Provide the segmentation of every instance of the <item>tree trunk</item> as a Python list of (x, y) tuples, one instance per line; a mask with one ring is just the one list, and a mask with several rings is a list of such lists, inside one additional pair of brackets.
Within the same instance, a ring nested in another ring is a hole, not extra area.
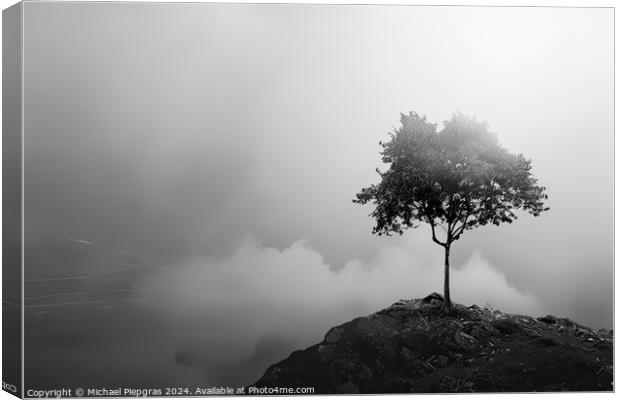
[(444, 312), (448, 313), (452, 312), (452, 308), (450, 295), (449, 280), (449, 260), (450, 248), (448, 244), (445, 248), (444, 281), (444, 297), (443, 304), (441, 310)]

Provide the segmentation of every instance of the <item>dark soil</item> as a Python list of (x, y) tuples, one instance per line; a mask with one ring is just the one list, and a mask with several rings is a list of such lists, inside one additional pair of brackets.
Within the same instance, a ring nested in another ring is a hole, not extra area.
[(295, 351), (286, 359), (268, 368), (263, 377), (252, 386), (259, 387), (314, 387), (316, 393), (409, 393), (478, 392), (589, 391), (613, 391), (613, 331), (594, 330), (575, 323), (567, 319), (548, 316), (536, 319), (529, 316), (508, 314), (474, 305), (470, 307), (454, 304), (454, 312), (449, 316), (438, 311), (443, 301), (440, 295), (432, 294), (425, 298), (398, 302), (388, 308), (366, 317), (358, 318), (330, 330), (322, 342), (302, 351)]

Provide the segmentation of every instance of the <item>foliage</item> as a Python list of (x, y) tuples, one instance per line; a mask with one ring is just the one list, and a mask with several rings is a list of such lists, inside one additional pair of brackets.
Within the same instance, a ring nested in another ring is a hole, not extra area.
[[(521, 209), (535, 216), (548, 209), (543, 202), (548, 198), (543, 187), (537, 185), (537, 180), (531, 175), (531, 160), (525, 158), (522, 154), (514, 155), (501, 146), (487, 124), (456, 112), (438, 133), (436, 124), (429, 123), (425, 117), (412, 112), (401, 115), (401, 127), (390, 133), (390, 141), (381, 144), (382, 161), (389, 166), (385, 172), (376, 169), (381, 177), (380, 183), (362, 189), (353, 201), (362, 204), (371, 203), (376, 206), (371, 215), (377, 223), (372, 232), (381, 235), (402, 234), (404, 229), (417, 227), (416, 221), (425, 222), (431, 225), (434, 241), (445, 247), (458, 240), (465, 230), (488, 224), (510, 223), (517, 219), (516, 210)], [(439, 225), (447, 233), (444, 243), (437, 238), (436, 229)]]

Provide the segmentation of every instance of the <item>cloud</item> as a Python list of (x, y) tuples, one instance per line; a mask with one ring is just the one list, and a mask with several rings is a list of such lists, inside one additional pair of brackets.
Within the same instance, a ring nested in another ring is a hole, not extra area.
[(489, 303), (493, 307), (505, 312), (527, 314), (537, 316), (546, 312), (539, 300), (531, 293), (524, 293), (509, 285), (505, 275), (493, 267), (488, 261), (483, 258), (482, 253), (478, 250), (472, 255), (463, 268), (452, 273), (454, 284), (453, 295), (455, 299), (467, 299), (466, 304), (472, 303), (483, 304)]
[[(400, 112), (417, 111), (438, 124), (458, 109), (487, 121), (507, 149), (533, 159), (533, 173), (549, 191), (551, 211), (538, 218), (522, 218), (515, 224), (476, 229), (461, 239), (453, 260), (457, 269), (464, 265), (476, 249), (519, 290), (532, 292), (553, 312), (591, 326), (613, 327), (613, 94), (613, 12), (602, 9), (581, 10), (577, 13), (542, 13), (538, 10), (452, 9), (246, 6), (209, 4), (187, 7), (133, 4), (111, 7), (104, 15), (95, 8), (67, 4), (50, 6), (38, 3), (28, 6), (29, 34), (25, 39), (29, 54), (24, 92), (29, 101), (24, 145), (29, 155), (25, 175), (26, 240), (30, 250), (71, 236), (150, 258), (230, 255), (245, 233), (254, 233), (268, 245), (282, 249), (291, 245), (291, 239), (304, 238), (336, 271), (355, 258), (368, 267), (389, 240), (371, 235), (370, 205), (364, 208), (350, 202), (359, 189), (379, 181), (374, 167), (382, 167), (378, 142), (387, 140), (387, 132), (398, 125)], [(44, 264), (27, 270), (43, 274), (57, 273)], [(148, 9), (148, 17), (132, 23), (140, 8)], [(528, 31), (516, 36), (513, 29), (527, 23)], [(593, 190), (574, 190), (579, 182), (587, 182)]]
[[(284, 249), (263, 246), (257, 238), (249, 237), (230, 257), (218, 259), (203, 258), (183, 261), (167, 268), (146, 284), (159, 288), (163, 303), (170, 307), (170, 324), (182, 332), (193, 332), (192, 340), (186, 340), (181, 344), (193, 354), (202, 353), (206, 364), (199, 366), (205, 370), (216, 371), (218, 366), (249, 359), (255, 351), (256, 344), (265, 338), (281, 338), (290, 351), (319, 342), (329, 328), (359, 316), (373, 313), (401, 299), (422, 297), (433, 291), (441, 292), (443, 281), (443, 258), (439, 247), (434, 252), (424, 251), (430, 244), (407, 243), (383, 247), (374, 259), (366, 263), (352, 259), (337, 271), (325, 261), (324, 257), (304, 240), (297, 240)], [(483, 257), (480, 252), (476, 252), (461, 268), (452, 268), (453, 300), (466, 305), (489, 303), (500, 310), (538, 315), (543, 313), (543, 308), (533, 295), (520, 292), (508, 284), (503, 274), (492, 267)], [(261, 370), (257, 368), (238, 380), (257, 378)], [(431, 257), (420, 254), (435, 253)]]

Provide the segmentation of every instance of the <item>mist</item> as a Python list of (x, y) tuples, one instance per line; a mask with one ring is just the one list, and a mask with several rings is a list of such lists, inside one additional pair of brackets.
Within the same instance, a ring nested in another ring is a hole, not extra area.
[[(442, 287), (442, 249), (432, 243), (426, 226), (392, 237), (372, 236), (371, 208), (351, 203), (360, 188), (378, 181), (379, 144), (398, 123), (401, 112), (415, 111), (440, 125), (458, 110), (486, 121), (506, 148), (532, 159), (533, 173), (549, 193), (551, 211), (538, 218), (523, 215), (513, 224), (468, 232), (453, 246), (452, 299), (461, 304), (489, 304), (505, 312), (560, 315), (597, 328), (612, 328), (613, 264), (613, 9), (193, 4), (62, 4), (26, 3), (24, 16), (31, 28), (25, 35), (25, 169), (26, 277), (32, 279), (103, 273), (119, 269), (118, 254), (131, 254), (131, 260), (159, 260), (156, 268), (146, 269), (131, 283), (155, 293), (149, 318), (183, 331), (159, 357), (173, 362), (176, 351), (212, 352), (210, 366), (197, 358), (188, 369), (201, 371), (211, 381), (250, 379), (260, 367), (250, 366), (239, 376), (215, 376), (214, 367), (248, 361), (265, 340), (277, 340), (262, 363), (318, 341), (331, 326), (387, 306), (402, 298), (422, 297)], [(117, 252), (113, 259), (96, 250), (66, 262), (76, 247), (64, 248), (69, 238), (91, 242), (95, 248)], [(130, 297), (144, 300), (142, 291)]]
[[(146, 288), (156, 288), (170, 311), (167, 325), (185, 332), (200, 333), (183, 343), (182, 349), (197, 359), (191, 363), (205, 373), (212, 383), (220, 382), (222, 367), (229, 364), (236, 365), (236, 370), (226, 376), (228, 383), (241, 384), (258, 380), (265, 366), (260, 364), (259, 369), (241, 368), (255, 351), (257, 339), (273, 341), (270, 365), (294, 350), (320, 342), (330, 328), (357, 317), (367, 315), (389, 306), (399, 299), (421, 298), (433, 291), (440, 292), (442, 281), (441, 257), (425, 258), (414, 250), (415, 246), (387, 246), (367, 263), (356, 260), (348, 260), (343, 267), (335, 268), (327, 263), (323, 256), (301, 239), (282, 249), (264, 246), (255, 238), (247, 237), (245, 243), (229, 257), (219, 260), (199, 259), (179, 261), (151, 279)], [(498, 271), (478, 251), (453, 274), (453, 292), (462, 304), (494, 307), (507, 312), (518, 312), (534, 315), (544, 315), (545, 309), (531, 293), (523, 293), (508, 284), (504, 275)], [(197, 356), (202, 350), (204, 359)]]

